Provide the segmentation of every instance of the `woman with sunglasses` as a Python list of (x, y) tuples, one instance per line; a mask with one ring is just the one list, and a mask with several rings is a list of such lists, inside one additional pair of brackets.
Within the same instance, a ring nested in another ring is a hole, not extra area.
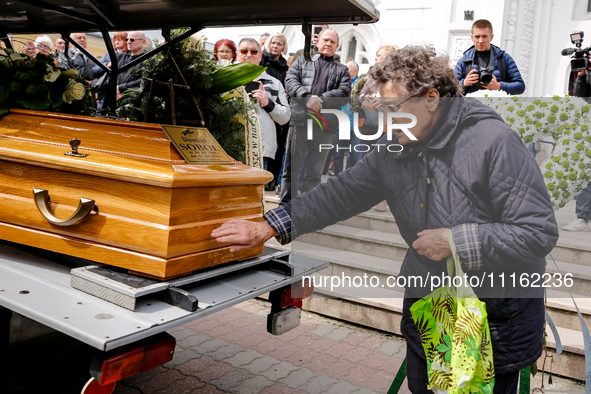
[(220, 63), (220, 61), (224, 61), (230, 64), (235, 62), (236, 58), (236, 46), (234, 42), (230, 40), (226, 39), (221, 39), (216, 42), (214, 46), (214, 52), (213, 57), (216, 62)]
[[(463, 268), (464, 276), (480, 300), (486, 303), (494, 361), (494, 394), (516, 394), (520, 370), (534, 363), (542, 354), (544, 327), (544, 289), (524, 283), (501, 282), (500, 275), (531, 278), (544, 275), (547, 255), (558, 241), (558, 230), (553, 210), (540, 169), (516, 131), (512, 130), (494, 110), (473, 99), (461, 96), (461, 87), (446, 59), (438, 57), (434, 48), (413, 46), (392, 52), (372, 69), (371, 75), (377, 83), (388, 128), (395, 130), (395, 135), (384, 135), (378, 142), (383, 146), (368, 153), (362, 161), (317, 187), (266, 213), (263, 222), (231, 220), (212, 232), (217, 241), (232, 244), (230, 252), (251, 248), (275, 236), (285, 245), (299, 235), (315, 231), (365, 211), (380, 201), (386, 199), (408, 249), (397, 278), (406, 278), (401, 329), (406, 341), (406, 368), (409, 390), (414, 393), (429, 393), (427, 364), (419, 332), (410, 314), (410, 308), (418, 299), (428, 296), (437, 286), (427, 278), (446, 277), (457, 283), (457, 277), (448, 276), (446, 262), (454, 244)], [(398, 151), (387, 149), (392, 143), (404, 148)], [(489, 275), (490, 281), (479, 281), (484, 275)], [(368, 286), (366, 290), (371, 298), (372, 289)]]

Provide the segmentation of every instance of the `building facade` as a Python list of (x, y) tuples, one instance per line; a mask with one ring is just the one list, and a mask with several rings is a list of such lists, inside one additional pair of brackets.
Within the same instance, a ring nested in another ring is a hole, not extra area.
[[(580, 29), (589, 35), (583, 43), (583, 49), (591, 44), (591, 1), (587, 0), (416, 0), (411, 2), (404, 0), (375, 0), (374, 4), (380, 12), (380, 19), (376, 24), (360, 25), (331, 25), (340, 34), (339, 54), (343, 62), (351, 58), (359, 63), (361, 72), (365, 72), (375, 61), (376, 50), (382, 44), (393, 44), (399, 46), (429, 44), (448, 53), (452, 66), (460, 58), (464, 50), (471, 46), (470, 31), (473, 21), (479, 19), (489, 19), (494, 26), (492, 43), (506, 50), (515, 60), (526, 83), (526, 96), (543, 96), (549, 94), (562, 94), (567, 92), (570, 64), (568, 57), (561, 56), (561, 50), (572, 46), (569, 34)], [(261, 26), (230, 29), (208, 29), (206, 34), (213, 43), (220, 35), (237, 41), (244, 36), (258, 37), (263, 32), (282, 31), (288, 39), (289, 51), (293, 53), (304, 47), (304, 36), (301, 31), (301, 26)]]

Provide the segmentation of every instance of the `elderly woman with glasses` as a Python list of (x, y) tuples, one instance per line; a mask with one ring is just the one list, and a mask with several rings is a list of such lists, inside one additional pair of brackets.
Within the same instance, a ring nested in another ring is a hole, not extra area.
[(219, 63), (220, 61), (225, 60), (232, 64), (236, 60), (236, 56), (237, 52), (235, 43), (233, 41), (226, 39), (221, 39), (216, 42), (214, 46), (214, 52), (213, 57), (215, 61)]
[[(539, 167), (516, 132), (506, 125), (495, 111), (475, 100), (459, 95), (461, 89), (446, 59), (439, 57), (432, 47), (407, 47), (389, 53), (385, 60), (374, 67), (371, 74), (378, 84), (387, 128), (395, 131), (377, 141), (384, 147), (372, 151), (353, 167), (284, 205), (267, 212), (263, 222), (229, 221), (211, 233), (220, 242), (231, 244), (231, 252), (261, 244), (273, 236), (283, 243), (289, 242), (299, 235), (312, 232), (365, 211), (385, 198), (408, 247), (398, 277), (416, 278), (405, 287), (401, 330), (407, 342), (407, 366), (408, 386), (413, 393), (429, 393), (427, 364), (419, 333), (409, 311), (412, 304), (433, 291), (425, 278), (447, 276), (446, 258), (452, 254), (449, 239), (453, 240), (468, 282), (487, 276), (490, 280), (473, 289), (477, 296), (486, 303), (495, 368), (494, 393), (516, 393), (520, 370), (536, 361), (542, 353), (544, 322), (544, 289), (517, 283), (497, 280), (501, 275), (530, 278), (545, 273), (545, 257), (556, 244), (558, 232), (553, 210)], [(397, 143), (401, 150), (386, 148)]]

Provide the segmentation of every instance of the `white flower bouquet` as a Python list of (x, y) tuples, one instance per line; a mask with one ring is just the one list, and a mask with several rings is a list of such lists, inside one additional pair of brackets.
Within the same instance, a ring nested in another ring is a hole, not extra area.
[(552, 96), (537, 98), (525, 98), (514, 96), (510, 96), (503, 92), (478, 91), (478, 93), (468, 95), (476, 98), (496, 111), (512, 129), (519, 133), (524, 143), (529, 144), (541, 138), (554, 144), (554, 148), (549, 159), (542, 163), (541, 168), (554, 208), (559, 209), (575, 197), (587, 184), (590, 178), (591, 166), (591, 136), (588, 130), (591, 124), (590, 113), (591, 107), (583, 98), (567, 96)]

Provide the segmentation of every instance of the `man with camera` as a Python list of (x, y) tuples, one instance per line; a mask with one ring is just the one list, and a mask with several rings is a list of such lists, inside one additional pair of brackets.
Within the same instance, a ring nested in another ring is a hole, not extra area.
[[(570, 223), (561, 228), (565, 231), (589, 231), (589, 220), (591, 217), (591, 181), (576, 197), (576, 205), (575, 210), (577, 218)], [(579, 66), (586, 65), (588, 68), (578, 71), (576, 79), (573, 86), (573, 96), (585, 98), (589, 102), (591, 102), (591, 61), (580, 61), (577, 65)], [(573, 67), (574, 63), (571, 63), (571, 67), (579, 69), (582, 67)], [(580, 59), (585, 60), (585, 58), (579, 56)]]
[(496, 46), (491, 44), (493, 33), (492, 24), (487, 20), (481, 19), (474, 22), (472, 26), (471, 37), (474, 45), (464, 52), (462, 58), (458, 61), (455, 72), (457, 78), (464, 90), (465, 94), (482, 89), (497, 90), (502, 90), (511, 95), (522, 94), (525, 90), (525, 84), (515, 62), (511, 56)]

